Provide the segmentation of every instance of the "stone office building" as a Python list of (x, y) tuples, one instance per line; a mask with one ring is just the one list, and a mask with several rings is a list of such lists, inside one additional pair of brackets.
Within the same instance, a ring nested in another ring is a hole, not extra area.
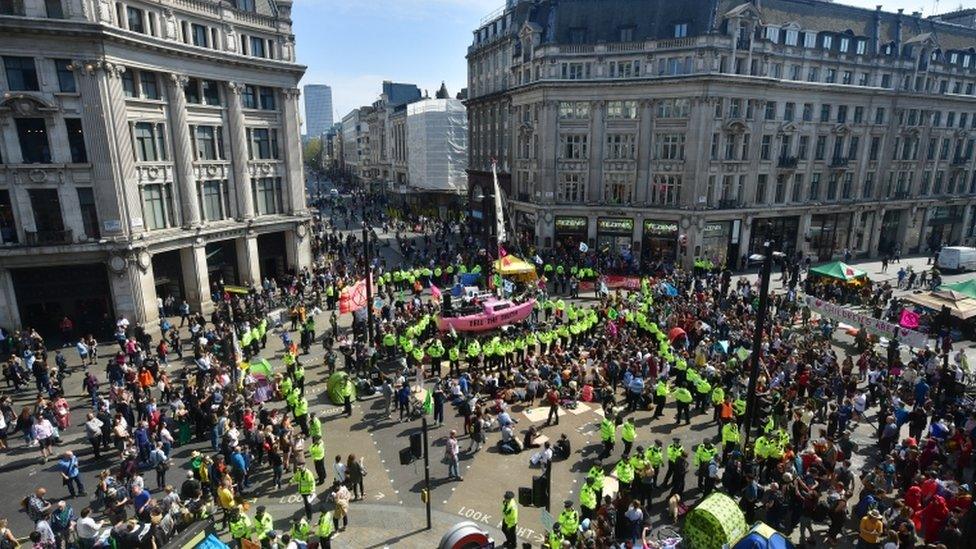
[[(976, 31), (953, 13), (931, 18), (863, 9), (817, 0), (572, 0), (512, 1), (481, 25), (468, 52), (471, 193), (485, 194), (484, 171), (490, 157), (503, 159), (506, 192), (518, 236), (541, 247), (574, 246), (580, 240), (602, 249), (629, 250), (647, 263), (665, 259), (689, 265), (696, 256), (732, 264), (771, 236), (779, 249), (825, 261), (850, 249), (855, 256), (924, 252), (939, 244), (972, 243), (976, 186)], [(490, 200), (472, 200), (470, 207), (489, 215)]]
[(210, 310), (213, 283), (255, 285), (264, 278), (310, 265), (309, 223), (303, 186), (297, 84), (305, 69), (295, 62), (289, 0), (202, 1), (16, 0), (0, 2), (0, 327), (33, 326), (50, 335), (64, 314), (73, 319), (79, 331), (105, 333), (120, 315), (153, 329), (158, 318), (157, 297), (188, 301), (195, 310)]

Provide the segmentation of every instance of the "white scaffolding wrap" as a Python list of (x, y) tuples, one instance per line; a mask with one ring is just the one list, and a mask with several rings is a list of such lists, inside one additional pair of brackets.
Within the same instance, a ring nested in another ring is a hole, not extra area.
[(411, 187), (422, 190), (467, 193), (467, 122), (466, 109), (461, 101), (454, 99), (429, 99), (407, 104), (407, 138), (409, 183)]

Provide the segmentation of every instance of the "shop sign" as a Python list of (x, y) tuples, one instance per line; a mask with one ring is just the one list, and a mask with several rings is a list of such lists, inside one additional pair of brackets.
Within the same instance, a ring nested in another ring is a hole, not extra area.
[(645, 220), (643, 225), (644, 233), (649, 235), (672, 236), (676, 237), (678, 232), (678, 224), (675, 222), (660, 222)]
[(729, 224), (726, 222), (714, 222), (712, 223), (708, 223), (704, 226), (703, 233), (703, 237), (720, 237), (728, 235)]
[(629, 235), (633, 233), (634, 223), (633, 219), (627, 218), (606, 218), (602, 217), (598, 219), (598, 233), (608, 233)]
[(554, 222), (554, 227), (556, 231), (579, 232), (585, 232), (588, 222), (587, 217), (567, 216), (556, 216)]

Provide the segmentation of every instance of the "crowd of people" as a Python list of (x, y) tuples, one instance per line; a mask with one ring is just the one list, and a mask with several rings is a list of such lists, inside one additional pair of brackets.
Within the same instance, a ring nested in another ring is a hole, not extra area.
[[(506, 458), (545, 468), (576, 459), (584, 462), (585, 477), (576, 497), (553, 511), (557, 522), (544, 541), (548, 547), (623, 547), (622, 543), (650, 543), (647, 528), (680, 521), (686, 509), (713, 491), (736, 500), (749, 524), (759, 519), (809, 545), (856, 542), (865, 548), (965, 547), (976, 525), (971, 496), (976, 407), (958, 373), (967, 370), (965, 355), (948, 346), (883, 352), (869, 345), (851, 349), (832, 339), (831, 326), (814, 322), (800, 300), (797, 278), (786, 272), (787, 291), (772, 294), (754, 396), (755, 424), (746, 426), (750, 355), (758, 305), (757, 286), (714, 269), (686, 271), (667, 265), (641, 275), (639, 288), (609, 290), (600, 280), (616, 260), (593, 252), (530, 250), (542, 283), (522, 282), (511, 292), (517, 300), (537, 300), (532, 314), (523, 322), (478, 337), (439, 331), (433, 319), (450, 305), (432, 295), (434, 287), (451, 287), (463, 273), (479, 273), (490, 284), (492, 256), (462, 224), (421, 217), (392, 218), (364, 205), (370, 197), (353, 197), (336, 219), (323, 218), (314, 231), (315, 266), (262, 284), (244, 295), (214, 284), (214, 311), (207, 316), (163, 299), (161, 311), (181, 321), (163, 320), (161, 338), (123, 318), (117, 320), (115, 346), (82, 337), (70, 362), (32, 329), (7, 332), (0, 345), (8, 394), (0, 403), (0, 452), (15, 434), (45, 462), (52, 458), (64, 489), (55, 495), (41, 486), (21, 502), (35, 527), (25, 535), (35, 547), (159, 547), (190, 524), (209, 519), (236, 541), (292, 549), (313, 541), (325, 548), (348, 526), (355, 501), (365, 497), (367, 467), (362, 456), (324, 453), (341, 434), (328, 433), (310, 406), (308, 387), (341, 370), (385, 402), (386, 415), (409, 421), (421, 412), (453, 427), (444, 442), (448, 477), (460, 482), (459, 457), (494, 444)], [(590, 402), (602, 409), (599, 449), (574, 449), (566, 433), (539, 445), (541, 430), (559, 425), (559, 410)], [(376, 282), (375, 326), (356, 314), (349, 330), (339, 328), (340, 293), (369, 270)], [(371, 226), (394, 233), (399, 262), (392, 262), (342, 230), (362, 211)], [(299, 496), (302, 512), (286, 525), (254, 500), (282, 490)], [(502, 505), (504, 546), (517, 547), (518, 504), (509, 492)], [(671, 424), (705, 430), (702, 443), (654, 435), (651, 427)], [(538, 405), (550, 408), (545, 426), (520, 426), (515, 412)], [(73, 369), (83, 377), (84, 400), (72, 402), (63, 385)], [(311, 381), (309, 351), (320, 344), (325, 358)], [(62, 440), (74, 430), (87, 441), (92, 453)], [(0, 549), (19, 539), (0, 521)], [(594, 296), (576, 300), (583, 280), (594, 282)], [(413, 384), (425, 387), (431, 399), (416, 404)], [(858, 444), (855, 431), (873, 436), (873, 444)], [(341, 403), (351, 415), (350, 392), (340, 392)], [(248, 366), (264, 360), (273, 365), (271, 372)], [(186, 459), (173, 459), (183, 446), (193, 449)], [(369, 377), (392, 360), (397, 366)], [(619, 489), (603, 489), (611, 476)]]

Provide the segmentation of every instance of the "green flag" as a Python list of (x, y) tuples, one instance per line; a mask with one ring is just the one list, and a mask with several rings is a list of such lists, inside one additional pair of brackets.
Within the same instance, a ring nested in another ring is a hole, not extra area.
[(423, 411), (425, 415), (433, 414), (433, 403), (432, 398), (431, 391), (427, 390), (425, 398), (423, 404)]

